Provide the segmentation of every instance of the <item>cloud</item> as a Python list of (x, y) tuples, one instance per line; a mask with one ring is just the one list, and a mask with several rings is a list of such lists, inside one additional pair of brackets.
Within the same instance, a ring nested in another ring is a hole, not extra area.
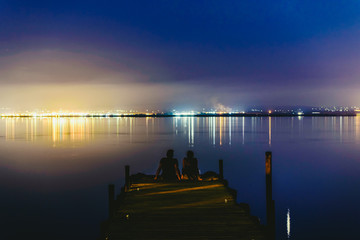
[[(264, 104), (289, 105), (339, 105), (343, 104), (356, 105), (359, 101), (356, 91), (359, 87), (358, 77), (360, 73), (357, 67), (359, 54), (353, 51), (353, 47), (359, 44), (354, 40), (358, 35), (352, 37), (344, 33), (339, 37), (316, 39), (290, 47), (276, 48), (250, 48), (240, 54), (239, 50), (232, 52), (233, 49), (213, 50), (203, 55), (207, 48), (193, 49), (170, 48), (156, 49), (152, 52), (125, 52), (118, 51), (108, 55), (102, 52), (49, 49), (29, 50), (0, 56), (0, 105), (22, 110), (30, 110), (36, 108), (45, 108), (56, 111), (60, 109), (76, 110), (111, 109), (129, 109), (134, 108), (138, 110), (155, 109), (165, 110), (175, 108), (200, 109), (204, 108), (236, 109), (240, 106), (259, 105)], [(341, 45), (348, 42), (347, 46)]]
[(147, 77), (128, 66), (123, 62), (110, 60), (95, 55), (89, 54), (55, 50), (38, 50), (36, 51), (28, 51), (22, 52), (12, 55), (2, 56), (0, 59), (0, 82), (3, 84), (21, 84), (25, 83), (32, 84), (41, 83), (45, 84), (82, 83), (95, 83), (99, 84), (132, 82), (137, 81), (145, 81)]

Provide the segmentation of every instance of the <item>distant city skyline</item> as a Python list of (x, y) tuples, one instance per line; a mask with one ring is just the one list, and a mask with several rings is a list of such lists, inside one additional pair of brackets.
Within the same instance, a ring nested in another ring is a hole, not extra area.
[(105, 109), (169, 110), (174, 108), (182, 110), (219, 108), (240, 110), (250, 106), (268, 105), (275, 106), (288, 105), (317, 106), (360, 106), (360, 100), (360, 50), (360, 1), (351, 0), (341, 3), (334, 1), (250, 1), (156, 1), (111, 1), (107, 2), (93, 1), (5, 1), (0, 5), (0, 106), (5, 106), (17, 111), (40, 109), (75, 111), (93, 111)]
[(311, 116), (332, 114), (339, 115), (356, 115), (360, 114), (360, 108), (356, 106), (333, 106), (329, 107), (323, 106), (314, 107), (308, 106), (253, 106), (240, 109), (225, 108), (195, 109), (179, 110), (181, 109), (161, 110), (157, 110), (147, 109), (142, 111), (134, 109), (127, 110), (125, 109), (111, 109), (80, 111), (69, 111), (67, 110), (51, 111), (47, 109), (21, 111), (17, 111), (4, 107), (0, 107), (0, 117), (109, 117), (132, 116), (213, 116), (232, 115), (237, 116), (257, 114), (271, 116), (282, 115)]

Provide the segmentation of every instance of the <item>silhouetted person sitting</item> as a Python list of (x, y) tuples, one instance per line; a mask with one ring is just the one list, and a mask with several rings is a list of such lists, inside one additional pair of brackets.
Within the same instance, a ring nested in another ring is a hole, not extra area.
[(187, 154), (187, 158), (186, 156), (183, 160), (182, 179), (187, 180), (185, 179), (192, 180), (202, 180), (200, 177), (198, 167), (198, 162), (197, 158), (194, 158), (194, 154), (193, 151), (188, 151)]
[(160, 160), (160, 163), (155, 176), (154, 180), (157, 180), (160, 173), (160, 171), (162, 171), (161, 178), (162, 180), (167, 181), (175, 181), (180, 180), (180, 172), (178, 166), (178, 160), (174, 158), (173, 159), (174, 152), (175, 151), (171, 149), (167, 151), (167, 157)]

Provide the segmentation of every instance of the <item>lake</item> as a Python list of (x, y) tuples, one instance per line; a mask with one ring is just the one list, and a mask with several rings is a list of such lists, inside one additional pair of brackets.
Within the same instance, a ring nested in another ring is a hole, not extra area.
[(250, 204), (252, 214), (260, 218), (261, 223), (266, 224), (265, 173), (265, 151), (273, 151), (273, 196), (276, 207), (276, 223), (277, 239), (355, 239), (358, 234), (357, 229), (360, 223), (360, 116), (354, 117), (190, 117), (154, 118), (0, 118), (0, 171), (1, 239), (96, 239), (100, 232), (100, 222), (107, 218), (107, 184), (114, 183), (118, 193), (124, 181), (124, 166), (129, 164), (131, 173), (140, 172), (154, 174), (160, 160), (170, 148), (175, 150), (175, 156), (180, 162), (188, 150), (193, 150), (198, 159), (201, 173), (208, 171), (218, 171), (218, 159), (224, 159), (224, 176), (229, 182), (230, 186), (238, 191), (238, 201)]

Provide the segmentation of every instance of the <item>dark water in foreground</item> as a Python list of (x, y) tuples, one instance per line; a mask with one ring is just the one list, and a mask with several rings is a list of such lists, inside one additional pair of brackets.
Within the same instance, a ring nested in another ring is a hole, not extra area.
[(169, 148), (173, 148), (180, 162), (188, 149), (192, 149), (198, 158), (201, 172), (218, 169), (218, 159), (224, 159), (224, 174), (231, 187), (238, 190), (238, 201), (250, 203), (252, 214), (258, 216), (265, 224), (265, 151), (273, 151), (273, 195), (276, 205), (277, 239), (358, 239), (358, 227), (360, 223), (360, 116), (354, 117), (287, 117), (269, 118), (265, 117), (209, 118), (50, 118), (0, 119), (0, 201), (1, 211), (0, 226), (0, 239), (96, 239), (99, 235), (99, 223), (107, 217), (107, 183), (115, 183), (118, 188), (123, 184), (124, 173), (124, 165), (129, 164), (132, 172), (154, 173), (159, 160)]

